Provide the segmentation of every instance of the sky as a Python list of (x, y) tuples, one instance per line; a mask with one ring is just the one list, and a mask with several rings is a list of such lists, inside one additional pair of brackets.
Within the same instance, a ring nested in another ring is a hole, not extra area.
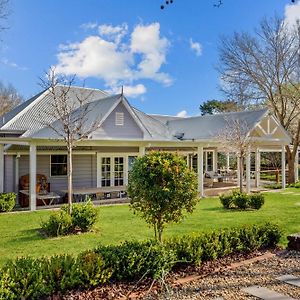
[(26, 100), (40, 91), (40, 80), (51, 67), (55, 67), (57, 73), (68, 75), (76, 74), (78, 85), (106, 90), (110, 93), (120, 93), (122, 85), (126, 97), (133, 106), (147, 113), (187, 116), (199, 115), (199, 104), (211, 99), (225, 99), (219, 90), (220, 80), (216, 68), (218, 64), (218, 44), (221, 36), (230, 36), (236, 31), (253, 31), (264, 17), (271, 17), (277, 14), (291, 22), (300, 16), (300, 0), (293, 4), (288, 0), (224, 0), (220, 7), (214, 6), (219, 0), (173, 0), (173, 4), (166, 5), (162, 11), (159, 7), (166, 1), (158, 0), (10, 0), (10, 15), (6, 23), (8, 29), (0, 33), (0, 81), (6, 84), (11, 83)]

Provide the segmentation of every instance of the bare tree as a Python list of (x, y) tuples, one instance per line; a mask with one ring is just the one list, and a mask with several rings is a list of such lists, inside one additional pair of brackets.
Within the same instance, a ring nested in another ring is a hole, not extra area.
[(241, 100), (245, 103), (252, 104), (257, 102), (268, 107), (273, 112), (280, 122), (283, 127), (289, 132), (292, 137), (293, 148), (286, 146), (287, 157), (289, 169), (289, 182), (294, 182), (294, 162), (298, 145), (300, 140), (300, 83), (300, 29), (299, 24), (293, 27), (278, 17), (268, 19), (264, 19), (254, 34), (244, 33), (236, 33), (231, 37), (223, 37), (219, 48), (220, 56), (219, 72), (224, 83), (224, 92), (229, 99)]
[(16, 89), (10, 84), (9, 83), (6, 87), (3, 83), (0, 82), (0, 116), (4, 115), (6, 113), (18, 105), (23, 101), (23, 97), (19, 95)]
[(226, 118), (226, 126), (217, 134), (217, 138), (220, 143), (226, 152), (234, 152), (237, 157), (237, 161), (239, 172), (239, 188), (242, 193), (243, 189), (244, 162), (246, 157), (250, 152), (254, 144), (250, 136), (250, 129), (246, 121), (238, 119), (230, 118)]
[(72, 89), (75, 77), (58, 76), (55, 72), (55, 68), (51, 68), (46, 74), (46, 80), (41, 79), (41, 87), (48, 89), (50, 95), (54, 100), (50, 102), (50, 106), (44, 113), (45, 115), (40, 118), (47, 121), (42, 121), (44, 125), (48, 126), (58, 137), (58, 138), (63, 140), (67, 149), (67, 163), (68, 167), (67, 171), (68, 183), (68, 210), (71, 215), (72, 210), (73, 183), (73, 150), (79, 142), (85, 139), (100, 126), (99, 117), (96, 117), (95, 120), (90, 120), (89, 115), (93, 108), (90, 101), (93, 91), (80, 91), (75, 93)]
[(7, 19), (10, 13), (8, 8), (9, 0), (0, 0), (0, 31), (7, 29), (7, 25), (6, 27), (2, 22)]

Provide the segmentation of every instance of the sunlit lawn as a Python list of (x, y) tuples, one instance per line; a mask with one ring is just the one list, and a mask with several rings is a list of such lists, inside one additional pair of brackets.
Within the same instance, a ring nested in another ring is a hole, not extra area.
[[(58, 238), (47, 239), (40, 235), (38, 231), (41, 220), (47, 219), (51, 211), (26, 212), (2, 214), (0, 216), (0, 264), (2, 264), (5, 260), (19, 256), (26, 255), (38, 256), (65, 253), (75, 254), (86, 249), (90, 249), (96, 246), (100, 243), (107, 244), (115, 244), (123, 241), (136, 239), (141, 240), (153, 237), (152, 229), (147, 226), (143, 220), (133, 214), (129, 209), (128, 205), (116, 206), (97, 207), (100, 213), (95, 232)], [(266, 202), (262, 209), (258, 211), (226, 211), (221, 206), (218, 198), (212, 198), (202, 199), (192, 215), (188, 215), (182, 223), (168, 226), (165, 232), (165, 236), (172, 236), (195, 232), (207, 231), (214, 229), (238, 226), (242, 224), (247, 224), (262, 223), (268, 221), (277, 222), (285, 231), (285, 236), (289, 233), (300, 232), (300, 195), (296, 195), (275, 193), (270, 193), (266, 195)], [(285, 191), (292, 191), (300, 193), (300, 190), (294, 189), (288, 189)], [(284, 246), (286, 243), (286, 237), (281, 242)]]

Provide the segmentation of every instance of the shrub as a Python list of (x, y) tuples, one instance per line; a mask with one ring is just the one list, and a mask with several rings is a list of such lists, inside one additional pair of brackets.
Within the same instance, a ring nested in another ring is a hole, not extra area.
[(264, 186), (265, 188), (272, 189), (281, 189), (282, 187), (283, 186), (279, 183), (275, 183), (273, 184), (269, 184)]
[(257, 194), (253, 194), (249, 195), (249, 201), (248, 203), (250, 208), (257, 209), (257, 210), (261, 208), (263, 205), (265, 201), (264, 195), (259, 193), (255, 193)]
[(51, 236), (57, 236), (70, 234), (72, 231), (73, 226), (72, 225), (72, 219), (70, 215), (65, 211), (64, 210), (60, 210), (60, 211), (52, 213), (47, 221), (42, 222), (41, 225), (43, 231), (46, 235)]
[(264, 203), (265, 201), (264, 195), (262, 194), (256, 193), (258, 194), (252, 194), (248, 195), (239, 191), (233, 191), (229, 194), (220, 195), (219, 199), (220, 199), (221, 203), (225, 209), (232, 209), (232, 208), (236, 209), (240, 209), (244, 210), (249, 208), (254, 209), (260, 209)]
[(85, 232), (89, 231), (95, 223), (97, 219), (98, 212), (91, 201), (82, 204), (78, 203), (72, 205), (72, 211), (71, 216), (68, 212), (68, 205), (63, 206), (59, 212), (54, 212), (47, 221), (43, 222), (41, 226), (43, 231), (49, 236), (56, 236), (65, 235), (73, 233), (78, 230)]
[(223, 205), (224, 208), (228, 209), (232, 208), (233, 204), (233, 198), (231, 194), (222, 194), (224, 195), (220, 195), (220, 198), (219, 196), (222, 205)]
[(131, 242), (125, 242), (118, 246), (100, 246), (96, 249), (96, 253), (99, 253), (103, 258), (108, 268), (112, 269), (112, 278), (116, 280), (130, 280), (139, 279), (142, 277), (160, 278), (163, 274), (171, 269), (175, 261), (175, 256), (172, 250), (166, 248), (160, 243), (153, 241), (141, 242), (133, 241)]
[(248, 208), (248, 201), (249, 199), (247, 194), (242, 192), (237, 191), (233, 191), (232, 194), (233, 199), (233, 203), (237, 209), (238, 208), (244, 210), (247, 208)]
[(108, 269), (101, 255), (93, 251), (86, 251), (78, 256), (76, 263), (77, 263), (80, 281), (80, 285), (87, 288), (94, 287), (102, 283), (105, 283), (111, 276), (111, 270)]
[(15, 206), (16, 202), (16, 194), (14, 193), (3, 193), (1, 194), (0, 195), (0, 212), (8, 212), (12, 210)]
[(96, 209), (91, 201), (87, 201), (87, 202), (82, 204), (78, 203), (79, 204), (73, 204), (72, 208), (72, 212), (71, 215), (73, 228), (75, 229), (79, 228), (82, 232), (86, 232), (90, 230), (91, 230), (97, 219), (98, 213), (97, 209)]

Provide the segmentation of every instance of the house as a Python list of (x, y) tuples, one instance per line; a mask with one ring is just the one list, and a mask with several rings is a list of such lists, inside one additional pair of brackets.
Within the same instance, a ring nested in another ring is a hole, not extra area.
[[(73, 184), (75, 188), (91, 188), (126, 185), (128, 181), (128, 172), (135, 158), (152, 149), (157, 149), (177, 151), (186, 157), (188, 165), (196, 170), (198, 174), (198, 187), (200, 195), (204, 196), (203, 176), (204, 170), (217, 170), (217, 152), (223, 150), (217, 137), (221, 129), (226, 127), (226, 120), (230, 118), (242, 120), (248, 124), (249, 134), (255, 142), (255, 148), (251, 149), (255, 154), (256, 162), (256, 184), (259, 185), (260, 151), (282, 151), (282, 168), (285, 169), (285, 154), (284, 147), (290, 144), (291, 139), (275, 117), (266, 110), (248, 111), (214, 115), (190, 117), (186, 118), (164, 115), (149, 115), (131, 106), (123, 94), (115, 95), (109, 95), (102, 90), (72, 87), (69, 101), (74, 101), (74, 114), (79, 109), (76, 105), (75, 100), (77, 93), (89, 93), (89, 103), (90, 107), (87, 122), (99, 121), (100, 127), (93, 132), (74, 149), (73, 165)], [(54, 100), (49, 90), (45, 90), (17, 107), (3, 116), (0, 121), (0, 192), (18, 191), (20, 177), (29, 173), (29, 191), (30, 207), (33, 211), (36, 207), (36, 174), (43, 174), (48, 178), (52, 191), (67, 190), (67, 171), (66, 148), (64, 142), (54, 130), (45, 125), (45, 119), (54, 126), (60, 126), (60, 122), (54, 118), (51, 112)], [(250, 155), (246, 165), (246, 174), (249, 183), (250, 175)], [(64, 89), (64, 86), (57, 86), (56, 89)], [(283, 175), (283, 187), (285, 184), (285, 175)], [(251, 187), (247, 183), (247, 190)]]

